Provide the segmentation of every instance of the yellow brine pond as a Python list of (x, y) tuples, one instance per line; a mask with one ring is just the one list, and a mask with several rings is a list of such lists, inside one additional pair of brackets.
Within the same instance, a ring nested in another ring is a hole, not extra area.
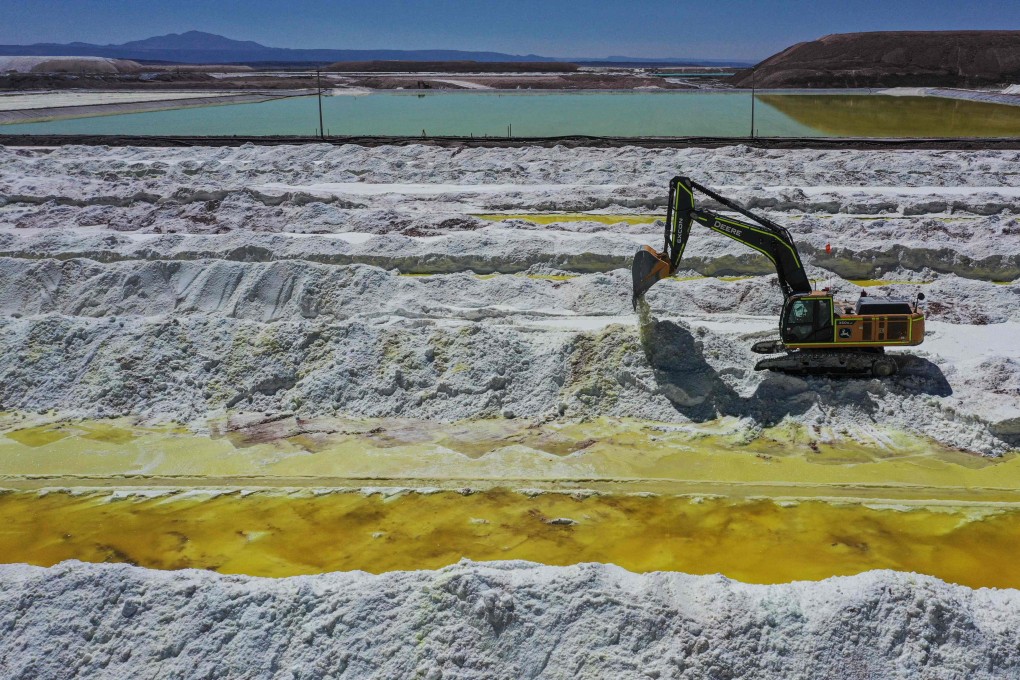
[(875, 431), (868, 440), (801, 426), (777, 426), (748, 441), (737, 422), (726, 419), (695, 426), (607, 418), (572, 424), (503, 420), (435, 424), (418, 421), (231, 417), (196, 426), (142, 427), (129, 420), (48, 422), (44, 416), (1, 414), (0, 429), (0, 555), (3, 561), (50, 565), (66, 559), (127, 562), (153, 568), (196, 568), (269, 577), (343, 570), (433, 569), (465, 559), (522, 559), (557, 565), (591, 561), (610, 562), (635, 571), (674, 570), (697, 574), (718, 573), (747, 582), (772, 583), (849, 574), (879, 568), (921, 572), (970, 586), (1020, 587), (1020, 575), (1012, 568), (1020, 525), (1020, 457), (984, 458), (943, 448), (903, 432)]

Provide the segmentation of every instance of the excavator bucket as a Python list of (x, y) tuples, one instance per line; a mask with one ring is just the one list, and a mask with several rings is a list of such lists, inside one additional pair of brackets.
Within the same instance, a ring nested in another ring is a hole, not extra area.
[(671, 275), (670, 264), (665, 255), (657, 252), (649, 246), (645, 246), (636, 252), (632, 265), (633, 291), (632, 303), (635, 309), (639, 298), (658, 281)]

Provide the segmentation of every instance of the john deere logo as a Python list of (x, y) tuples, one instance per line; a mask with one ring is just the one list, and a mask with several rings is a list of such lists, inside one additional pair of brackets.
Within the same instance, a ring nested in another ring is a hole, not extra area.
[(715, 220), (713, 227), (714, 229), (723, 231), (736, 236), (742, 236), (742, 231), (739, 229), (729, 225), (724, 224), (718, 220)]
[(852, 329), (848, 327), (844, 327), (839, 329), (839, 337), (845, 339), (851, 338), (852, 333)]

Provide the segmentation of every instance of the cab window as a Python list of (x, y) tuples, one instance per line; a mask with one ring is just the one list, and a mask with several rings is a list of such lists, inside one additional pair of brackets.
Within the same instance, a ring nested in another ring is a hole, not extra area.
[(782, 332), (783, 340), (787, 342), (833, 342), (832, 311), (832, 301), (830, 297), (794, 300), (788, 308), (787, 315), (782, 325)]
[(817, 314), (820, 327), (831, 326), (831, 319), (832, 315), (831, 306), (831, 300), (827, 299), (824, 299), (816, 301)]
[(813, 322), (813, 309), (814, 305), (809, 301), (799, 300), (793, 303), (791, 310), (789, 324), (809, 324)]

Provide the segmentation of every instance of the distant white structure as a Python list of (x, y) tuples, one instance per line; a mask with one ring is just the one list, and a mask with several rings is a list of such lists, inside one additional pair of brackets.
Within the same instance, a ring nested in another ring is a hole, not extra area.
[(100, 57), (80, 56), (0, 56), (0, 73), (101, 73), (112, 74), (134, 72), (142, 69), (141, 64), (133, 61)]

